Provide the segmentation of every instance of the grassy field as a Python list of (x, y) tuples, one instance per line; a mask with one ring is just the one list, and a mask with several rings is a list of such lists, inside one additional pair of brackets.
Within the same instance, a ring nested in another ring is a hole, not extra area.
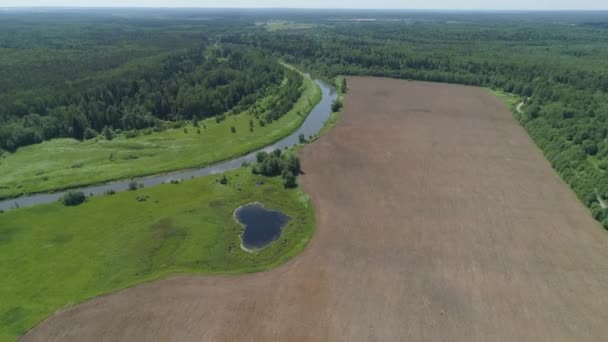
[(509, 109), (514, 110), (516, 105), (520, 103), (520, 97), (514, 94), (504, 92), (504, 91), (487, 88), (490, 92), (502, 100), (507, 106)]
[[(249, 169), (244, 168), (226, 173), (229, 180), (227, 186), (217, 183), (218, 175), (193, 180), (92, 198), (78, 207), (65, 207), (60, 202), (0, 214), (0, 341), (14, 340), (37, 323), (57, 310), (101, 294), (110, 292), (173, 273), (238, 273), (258, 271), (283, 263), (303, 249), (314, 231), (314, 211), (306, 194), (298, 189), (284, 189), (280, 177), (272, 178), (252, 175)], [(241, 226), (233, 219), (233, 212), (237, 207), (255, 201), (262, 202), (267, 208), (281, 210), (293, 218), (278, 241), (257, 253), (247, 253), (240, 248)]]
[[(256, 120), (246, 112), (230, 117), (218, 124), (213, 118), (200, 123), (200, 135), (193, 126), (129, 138), (120, 136), (110, 141), (101, 138), (82, 142), (72, 139), (58, 139), (22, 148), (15, 153), (0, 158), (0, 198), (14, 197), (22, 194), (49, 191), (162, 172), (207, 165), (241, 155), (274, 142), (289, 134), (300, 126), (306, 114), (317, 104), (321, 97), (321, 92), (312, 79), (306, 76), (304, 79), (302, 96), (292, 110), (280, 119), (264, 127), (260, 127)], [(254, 119), (254, 129), (250, 131), (250, 119)], [(235, 134), (230, 131), (233, 125), (236, 130)]]

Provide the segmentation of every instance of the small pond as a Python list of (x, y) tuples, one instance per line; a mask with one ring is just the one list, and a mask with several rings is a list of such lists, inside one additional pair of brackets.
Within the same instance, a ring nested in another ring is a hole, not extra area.
[(251, 203), (237, 208), (235, 212), (235, 217), (239, 223), (243, 224), (244, 230), (241, 237), (242, 241), (242, 246), (247, 250), (255, 250), (263, 248), (279, 238), (285, 226), (292, 218), (279, 211), (267, 210), (261, 203)]

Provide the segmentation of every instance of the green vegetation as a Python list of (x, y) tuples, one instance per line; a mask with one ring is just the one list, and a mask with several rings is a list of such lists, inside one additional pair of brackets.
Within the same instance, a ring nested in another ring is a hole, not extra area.
[(300, 159), (291, 151), (282, 152), (281, 150), (277, 149), (271, 153), (259, 152), (256, 156), (257, 162), (253, 164), (251, 169), (253, 174), (259, 174), (270, 177), (281, 175), (285, 188), (292, 188), (297, 186), (296, 180), (296, 176), (300, 174)]
[[(239, 156), (280, 139), (295, 130), (322, 95), (312, 80), (279, 60), (326, 79), (334, 79), (340, 95), (320, 136), (338, 122), (347, 85), (343, 75), (366, 75), (463, 84), (488, 88), (513, 109), (524, 99), (523, 113), (514, 113), (558, 172), (590, 210), (594, 218), (608, 227), (608, 112), (608, 12), (510, 13), (442, 13), (375, 11), (363, 17), (360, 11), (269, 11), (123, 10), (129, 21), (108, 11), (30, 13), (2, 11), (0, 17), (0, 198), (59, 189), (205, 165)], [(217, 176), (143, 189), (134, 181), (130, 191), (85, 200), (85, 194), (71, 193), (61, 202), (3, 213), (0, 221), (0, 340), (12, 340), (55, 310), (127, 286), (179, 272), (220, 273), (253, 272), (280, 264), (303, 249), (313, 231), (314, 213), (306, 195), (296, 188), (299, 162), (291, 152), (264, 154), (250, 169), (242, 169)], [(269, 208), (278, 209), (294, 218), (278, 242), (252, 255), (238, 248), (240, 227), (231, 215), (237, 206), (260, 200)]]
[(83, 203), (86, 199), (86, 197), (84, 193), (80, 191), (69, 191), (63, 196), (61, 200), (62, 202), (65, 206), (76, 206)]
[(520, 97), (514, 94), (504, 92), (504, 91), (493, 89), (489, 89), (490, 92), (497, 97), (503, 101), (507, 107), (513, 109), (511, 110), (515, 110), (516, 106), (520, 103), (521, 103)]
[[(110, 196), (94, 197), (76, 207), (65, 207), (61, 202), (3, 213), (0, 229), (0, 339), (6, 341), (14, 339), (56, 310), (108, 292), (175, 273), (238, 273), (259, 271), (281, 264), (304, 248), (311, 237), (314, 227), (314, 211), (307, 196), (301, 190), (284, 188), (280, 177), (272, 178), (252, 174), (247, 168), (226, 173), (227, 181), (225, 185), (214, 176), (120, 193)], [(243, 228), (233, 218), (233, 211), (239, 206), (256, 201), (261, 202), (269, 209), (280, 210), (293, 218), (279, 239), (266, 248), (254, 253), (248, 253), (240, 248), (240, 234)]]
[(274, 98), (271, 94), (281, 95), (264, 114), (254, 111), (255, 117), (267, 122), (278, 118), (291, 109), (298, 99), (302, 76), (296, 71), (286, 68), (255, 50), (229, 46), (218, 48), (207, 48), (201, 46), (162, 59), (157, 63), (145, 64), (135, 73), (113, 71), (96, 77), (93, 81), (88, 79), (76, 82), (73, 86), (51, 91), (39, 90), (35, 95), (18, 93), (9, 95), (11, 100), (0, 106), (0, 147), (12, 152), (21, 147), (60, 137), (69, 137), (81, 140), (95, 138), (102, 130), (107, 138), (110, 129), (133, 130), (152, 128), (159, 130), (166, 129), (174, 121), (199, 119), (216, 116), (223, 120), (224, 116), (241, 112), (253, 106), (257, 100)]
[(348, 90), (346, 77), (342, 76), (338, 76), (333, 80), (339, 95), (336, 101), (340, 103), (340, 105), (337, 112), (332, 109), (329, 117), (324, 126), (321, 130), (316, 136), (317, 138), (328, 132), (332, 128), (337, 124), (340, 118), (340, 115), (343, 108), (344, 97)]
[[(0, 198), (12, 197), (20, 194), (45, 191), (132, 177), (192, 167), (207, 165), (241, 155), (274, 142), (289, 134), (300, 126), (306, 115), (320, 100), (321, 94), (319, 89), (310, 77), (304, 77), (300, 99), (286, 114), (261, 126), (253, 113), (266, 113), (268, 106), (275, 102), (276, 94), (272, 95), (273, 99), (263, 99), (241, 114), (232, 115), (219, 122), (210, 118), (196, 123), (201, 129), (201, 134), (195, 134), (196, 130), (192, 123), (185, 123), (184, 127), (190, 133), (184, 133), (184, 128), (174, 128), (159, 132), (138, 132), (132, 139), (123, 134), (116, 136), (111, 140), (101, 138), (83, 141), (72, 139), (56, 139), (39, 144), (20, 148), (17, 153), (7, 154), (0, 161)], [(236, 132), (231, 134), (231, 127), (235, 127)], [(81, 165), (77, 168), (72, 167), (77, 163)], [(255, 122), (253, 129), (249, 127)]]

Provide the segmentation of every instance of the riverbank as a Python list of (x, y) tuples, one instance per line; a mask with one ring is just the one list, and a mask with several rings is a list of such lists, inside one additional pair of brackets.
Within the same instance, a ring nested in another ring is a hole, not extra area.
[(15, 153), (0, 158), (0, 199), (9, 199), (24, 195), (55, 191), (111, 181), (209, 165), (241, 156), (282, 139), (297, 129), (304, 121), (307, 115), (321, 99), (321, 91), (309, 75), (304, 75), (301, 97), (292, 110), (277, 120), (262, 127), (247, 111), (227, 118), (219, 123), (213, 118), (202, 121), (196, 127), (190, 124), (180, 128), (129, 138), (123, 135), (109, 141), (101, 138), (81, 142), (73, 139), (58, 139), (22, 148)]
[[(289, 135), (261, 149), (266, 151), (288, 148), (300, 143), (300, 136), (314, 136), (324, 127), (329, 117), (332, 102), (336, 99), (337, 95), (333, 87), (319, 80), (316, 80), (317, 86), (321, 89), (322, 95), (316, 106), (309, 113), (299, 127)], [(256, 150), (246, 155), (204, 167), (154, 175), (133, 179), (137, 183), (147, 187), (178, 180), (190, 179), (235, 169), (239, 167), (246, 162), (251, 162), (255, 160), (255, 154), (260, 150)], [(64, 192), (55, 192), (53, 193), (41, 193), (12, 199), (0, 200), (0, 210), (5, 210), (28, 207), (39, 204), (57, 201), (62, 196)], [(128, 190), (131, 180), (124, 180), (85, 187), (76, 189), (88, 195), (99, 195), (108, 192), (114, 192)]]

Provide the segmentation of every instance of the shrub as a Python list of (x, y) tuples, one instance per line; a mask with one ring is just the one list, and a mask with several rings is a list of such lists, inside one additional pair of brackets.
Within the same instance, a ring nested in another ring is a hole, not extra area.
[(264, 161), (268, 155), (268, 153), (264, 151), (263, 151), (256, 153), (256, 159), (258, 163), (260, 163)]
[(342, 108), (342, 102), (338, 99), (336, 99), (332, 104), (331, 108), (332, 112), (339, 112)]
[(304, 134), (302, 132), (299, 136), (299, 142), (302, 144), (307, 142), (307, 141)]
[(296, 179), (295, 175), (292, 172), (288, 171), (284, 173), (283, 178), (283, 183), (285, 188), (293, 188), (297, 186)]
[(102, 131), (102, 134), (106, 140), (112, 140), (114, 137), (114, 133), (110, 127), (107, 126), (106, 125)]
[(84, 132), (84, 138), (87, 140), (95, 138), (98, 134), (95, 130), (89, 127), (87, 127)]
[(220, 184), (225, 185), (228, 183), (228, 180), (226, 176), (224, 175), (223, 174), (219, 181)]
[(295, 175), (299, 174), (300, 172), (300, 161), (298, 157), (294, 154), (290, 152), (286, 152), (281, 159), (282, 165), (282, 169), (285, 170), (289, 171)]
[(85, 195), (82, 191), (69, 191), (62, 197), (62, 201), (64, 205), (69, 206), (76, 206), (82, 203), (86, 200), (86, 196)]
[(134, 138), (139, 136), (140, 135), (139, 131), (135, 130), (130, 130), (125, 132), (125, 137), (131, 139), (129, 138)]
[(231, 131), (232, 133), (236, 133), (236, 129), (235, 126), (231, 126)]
[(135, 181), (133, 180), (129, 182), (128, 187), (129, 190), (133, 191), (138, 189), (138, 183)]
[(111, 189), (104, 192), (106, 193), (104, 194), (109, 195), (114, 195), (116, 193), (115, 190)]

